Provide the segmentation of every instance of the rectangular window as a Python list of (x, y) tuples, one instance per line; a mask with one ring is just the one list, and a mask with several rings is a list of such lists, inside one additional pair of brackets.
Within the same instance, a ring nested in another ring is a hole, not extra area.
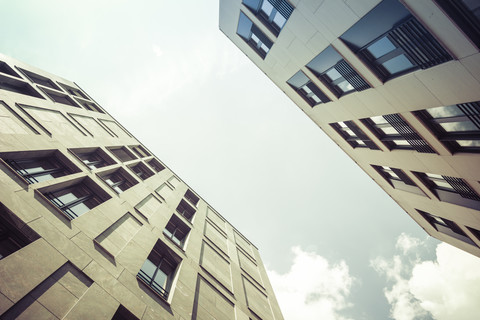
[(6, 63), (2, 61), (0, 61), (0, 73), (8, 74), (9, 75), (18, 78), (20, 78), (19, 74), (12, 68)]
[(415, 173), (436, 196), (442, 201), (478, 210), (480, 210), (480, 197), (464, 180), (460, 178), (435, 174), (417, 172)]
[(302, 71), (298, 71), (297, 73), (290, 78), (287, 82), (311, 107), (313, 107), (321, 103), (325, 103), (331, 101)]
[(117, 310), (113, 316), (111, 320), (140, 320), (134, 315), (127, 309), (122, 305), (120, 305)]
[(447, 15), (449, 15), (453, 20), (462, 30), (473, 42), (480, 49), (480, 2), (475, 0), (435, 0), (435, 2), (439, 4)]
[(184, 200), (181, 200), (179, 204), (176, 209), (177, 213), (178, 213), (184, 217), (189, 221), (191, 222), (196, 210)]
[(100, 148), (81, 148), (79, 149), (70, 149), (70, 151), (87, 166), (90, 170), (96, 169), (117, 163), (105, 152)]
[(240, 12), (239, 23), (238, 22), (237, 34), (244, 39), (261, 58), (264, 59), (272, 46), (273, 42), (242, 12)]
[(103, 190), (87, 178), (81, 182), (71, 186), (54, 191), (46, 192), (42, 194), (59, 209), (71, 220), (72, 220), (84, 214), (110, 198)]
[(59, 86), (55, 84), (52, 80), (44, 76), (39, 75), (30, 71), (25, 70), (20, 68), (18, 68), (30, 81), (34, 83), (42, 86), (48, 88), (56, 90), (61, 92), (62, 90)]
[(354, 70), (332, 46), (329, 46), (319, 54), (312, 60), (306, 66), (338, 97), (356, 91), (362, 91), (370, 88), (370, 85)]
[(174, 214), (170, 219), (165, 228), (163, 232), (164, 234), (180, 247), (183, 248), (187, 236), (190, 230), (190, 228), (177, 217)]
[(421, 136), (415, 132), (405, 120), (398, 114), (391, 114), (389, 115), (372, 117), (367, 119), (362, 119), (363, 123), (372, 130), (377, 137), (390, 149), (412, 149), (424, 153), (436, 153)]
[(51, 100), (57, 103), (61, 103), (67, 105), (68, 105), (79, 108), (79, 107), (73, 99), (69, 96), (68, 95), (61, 92), (54, 91), (46, 88), (40, 88)]
[(339, 122), (329, 124), (354, 148), (368, 148), (372, 150), (379, 150), (378, 146), (372, 141), (370, 139), (353, 121), (346, 121), (344, 122)]
[(199, 201), (199, 197), (194, 194), (191, 190), (187, 190), (184, 196), (184, 198), (188, 200), (189, 202), (195, 206), (197, 206)]
[(284, 0), (242, 0), (242, 2), (251, 12), (255, 14), (258, 19), (276, 36), (278, 36), (281, 30), (289, 18), (294, 8), (288, 1)]
[(156, 159), (154, 158), (148, 161), (147, 162), (157, 173), (165, 169), (165, 167)]
[(108, 147), (110, 148), (106, 148), (117, 157), (121, 162), (125, 162), (137, 159), (137, 157), (129, 150), (125, 147)]
[(385, 166), (381, 166), (371, 165), (393, 188), (413, 193), (420, 195), (425, 196), (424, 192), (405, 174), (402, 170)]
[(164, 299), (168, 299), (169, 294), (178, 264), (180, 259), (177, 257), (173, 256), (173, 252), (164, 244), (159, 239), (142, 266), (137, 276), (140, 280), (150, 288), (157, 294)]
[(456, 223), (450, 220), (436, 216), (426, 212), (416, 209), (430, 225), (439, 232), (447, 235), (464, 242), (472, 245), (476, 245), (463, 231)]
[(138, 183), (135, 179), (122, 168), (120, 168), (110, 173), (104, 173), (99, 176), (104, 182), (110, 186), (113, 190), (119, 194), (123, 192), (132, 187)]
[(78, 88), (77, 88), (61, 83), (58, 84), (67, 92), (71, 95), (82, 98), (88, 100), (90, 99)]
[(0, 73), (0, 90), (4, 90), (34, 97), (44, 99), (32, 86), (23, 80), (11, 77), (6, 76)]
[(142, 180), (145, 180), (154, 175), (154, 172), (145, 165), (145, 164), (141, 162), (139, 163), (129, 167), (135, 174), (136, 176)]
[(453, 59), (450, 55), (419, 21), (415, 19), (409, 11), (397, 0), (384, 0), (356, 23), (340, 37), (353, 51), (371, 67), (383, 81), (387, 80), (418, 69), (426, 69)]
[(480, 101), (433, 108), (415, 112), (415, 113), (446, 147), (453, 152), (471, 152), (480, 153)]
[(7, 153), (2, 156), (3, 160), (18, 174), (21, 176), (30, 184), (49, 180), (81, 171), (72, 164), (58, 151), (54, 152), (48, 151), (33, 151), (35, 152), (19, 153)]
[(130, 146), (130, 147), (137, 156), (141, 158), (151, 156), (151, 155), (143, 146), (139, 145), (135, 146)]

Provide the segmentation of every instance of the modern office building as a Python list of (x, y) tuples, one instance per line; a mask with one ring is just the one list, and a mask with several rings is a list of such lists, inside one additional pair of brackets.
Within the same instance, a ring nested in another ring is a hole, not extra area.
[(283, 319), (257, 248), (157, 158), (127, 130), (113, 118), (76, 84), (0, 54), (0, 319), (217, 319)]
[[(220, 0), (220, 30), (243, 52), (310, 118), (406, 211), (428, 234), (480, 257), (480, 2), (465, 0), (253, 0)], [(338, 172), (338, 179), (348, 185), (349, 177), (342, 174), (341, 168), (335, 168)], [(375, 199), (364, 199), (374, 204)], [(376, 221), (364, 221), (367, 225)]]

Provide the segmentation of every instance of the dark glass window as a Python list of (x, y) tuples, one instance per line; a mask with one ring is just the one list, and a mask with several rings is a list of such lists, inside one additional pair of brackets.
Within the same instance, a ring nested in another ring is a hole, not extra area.
[(157, 173), (165, 169), (165, 167), (155, 158), (148, 161), (147, 162)]
[(107, 149), (114, 154), (121, 162), (125, 162), (137, 159), (127, 148), (123, 147), (112, 147)]
[(30, 71), (29, 71), (22, 69), (18, 69), (23, 73), (24, 73), (29, 80), (36, 84), (38, 84), (44, 87), (50, 88), (58, 91), (62, 91), (60, 87), (57, 85), (50, 79), (44, 76), (39, 75)]
[(175, 243), (179, 246), (183, 248), (186, 238), (190, 230), (179, 218), (174, 215), (170, 218), (170, 219), (165, 228), (163, 232), (163, 233)]
[(169, 293), (176, 269), (178, 264), (168, 252), (164, 245), (158, 240), (155, 246), (142, 266), (137, 276), (140, 280), (150, 287), (155, 293), (167, 300)]
[(387, 166), (381, 166), (371, 165), (393, 188), (425, 196), (424, 192), (401, 170), (396, 168), (392, 168)]
[(65, 84), (59, 83), (62, 88), (71, 95), (85, 99), (89, 100), (88, 99), (88, 97), (79, 89)]
[(117, 163), (110, 157), (100, 148), (96, 148), (94, 149), (69, 149), (76, 156), (90, 169), (96, 169)]
[(439, 232), (450, 236), (464, 242), (472, 245), (476, 245), (464, 232), (456, 223), (448, 219), (439, 217), (423, 211), (417, 210), (430, 224), (434, 228)]
[(20, 159), (4, 159), (7, 164), (26, 180), (29, 184), (50, 180), (59, 177), (74, 173), (72, 169), (68, 167), (54, 155), (43, 157), (36, 157)]
[(290, 78), (287, 82), (309, 105), (313, 107), (321, 103), (325, 103), (331, 101), (302, 71), (298, 71), (297, 73)]
[(69, 96), (68, 95), (61, 92), (54, 91), (46, 88), (41, 88), (42, 91), (52, 100), (57, 103), (61, 103), (67, 105), (68, 105), (79, 108), (79, 105)]
[(384, 81), (417, 69), (426, 69), (453, 59), (436, 39), (411, 14), (398, 0), (384, 0), (356, 23), (340, 37), (358, 56), (371, 66), (380, 78)]
[(3, 73), (7, 74), (14, 77), (20, 78), (20, 77), (17, 72), (16, 72), (6, 63), (2, 61), (0, 61), (0, 72)]
[(391, 114), (389, 115), (372, 117), (367, 119), (362, 119), (366, 126), (370, 128), (380, 140), (382, 140), (389, 149), (413, 149), (419, 152), (426, 153), (436, 153), (421, 136), (415, 132), (405, 120), (398, 114)]
[(322, 82), (334, 92), (337, 97), (356, 91), (362, 91), (370, 88), (370, 85), (354, 70), (332, 46), (329, 46), (306, 65)]
[(137, 320), (139, 319), (135, 316), (127, 309), (122, 305), (120, 305), (112, 318), (112, 320)]
[(278, 35), (293, 11), (293, 7), (288, 1), (284, 0), (243, 0), (242, 3), (250, 9), (265, 26), (273, 33), (277, 36)]
[(379, 150), (378, 146), (372, 141), (370, 139), (353, 121), (347, 121), (343, 122), (339, 122), (330, 124), (353, 148), (369, 148), (372, 150)]
[(453, 152), (480, 152), (480, 102), (471, 102), (462, 104), (447, 106), (432, 108), (415, 112), (415, 113), (433, 132), (440, 141), (449, 149)]
[(98, 192), (96, 192), (89, 186), (86, 183), (82, 182), (66, 188), (51, 192), (44, 193), (45, 197), (48, 199), (66, 215), (71, 220), (72, 220), (82, 215), (105, 201), (105, 197), (100, 196)]
[(469, 38), (473, 41), (478, 48), (480, 48), (480, 2), (476, 0), (435, 0), (444, 10), (455, 22)]
[(242, 12), (240, 12), (239, 23), (238, 22), (237, 34), (240, 36), (264, 59), (272, 46), (273, 42)]
[(184, 196), (185, 200), (186, 199), (195, 206), (197, 206), (199, 201), (199, 197), (194, 194), (191, 190), (187, 190)]
[(125, 191), (133, 186), (139, 182), (134, 179), (122, 168), (120, 168), (111, 173), (105, 174), (100, 176), (102, 180), (106, 182), (113, 190), (119, 194)]
[(151, 156), (149, 152), (142, 146), (140, 145), (136, 145), (138, 146), (130, 146), (130, 147), (134, 152), (137, 156), (141, 158)]
[(447, 202), (470, 208), (480, 210), (480, 197), (464, 180), (460, 178), (436, 174), (415, 172), (416, 174), (439, 199), (441, 201)]
[(38, 92), (29, 84), (23, 80), (6, 76), (0, 73), (0, 90), (5, 90), (17, 93), (34, 97), (44, 99), (39, 92)]
[(140, 163), (130, 167), (130, 168), (136, 175), (138, 177), (142, 180), (145, 180), (154, 175), (154, 173), (144, 164), (140, 162)]
[(181, 200), (179, 204), (176, 209), (177, 212), (183, 216), (189, 221), (191, 221), (196, 211), (192, 206), (188, 204), (185, 200)]

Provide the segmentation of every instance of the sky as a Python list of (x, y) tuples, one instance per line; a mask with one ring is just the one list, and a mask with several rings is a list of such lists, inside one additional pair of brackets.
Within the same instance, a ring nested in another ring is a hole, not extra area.
[(2, 53), (75, 82), (82, 88), (259, 248), (286, 320), (330, 319), (334, 320), (357, 319), (431, 320), (468, 319), (480, 312), (480, 259), (429, 237), (411, 218), (236, 47), (218, 30), (218, 0), (137, 1), (121, 0), (44, 0), (0, 0), (2, 10), (0, 48)]

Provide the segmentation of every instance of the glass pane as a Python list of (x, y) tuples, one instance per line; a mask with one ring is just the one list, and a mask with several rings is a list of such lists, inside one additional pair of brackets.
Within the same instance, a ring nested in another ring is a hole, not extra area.
[(350, 136), (353, 137), (357, 136), (355, 134), (351, 129), (347, 128), (348, 129), (342, 130)]
[(348, 92), (354, 90), (354, 87), (347, 81), (343, 81), (338, 84), (337, 85), (338, 88), (345, 93), (346, 92)]
[(480, 141), (478, 140), (458, 140), (456, 141), (460, 146), (465, 147), (480, 147)]
[(338, 122), (338, 123), (341, 127), (345, 128), (348, 126), (343, 122)]
[(308, 85), (304, 85), (304, 86), (300, 88), (301, 90), (305, 92), (306, 95), (310, 94), (311, 93), (312, 93), (311, 89), (308, 87), (306, 86)]
[(58, 195), (59, 194), (55, 193), (54, 194), (57, 200), (61, 201), (64, 204), (66, 204), (73, 201), (77, 200), (78, 198), (72, 191), (66, 193)]
[(142, 271), (151, 278), (154, 274), (156, 269), (157, 269), (155, 263), (154, 265), (151, 261), (147, 259), (144, 263), (141, 268)]
[(33, 178), (38, 182), (40, 182), (49, 180), (55, 178), (50, 174), (45, 174), (41, 175), (37, 175)]
[(401, 146), (408, 146), (411, 145), (407, 142), (409, 141), (404, 140), (395, 140), (392, 142), (396, 145)]
[(264, 0), (261, 7), (261, 11), (266, 14), (267, 17), (269, 17), (272, 12), (273, 8), (273, 6), (266, 0)]
[(314, 95), (312, 95), (311, 97), (312, 101), (313, 99), (315, 103), (320, 103), (321, 101), (321, 100), (318, 96)]
[(270, 48), (266, 46), (266, 45), (262, 43), (260, 47), (265, 53), (268, 53), (270, 49)]
[(406, 56), (402, 54), (395, 57), (383, 63), (383, 65), (388, 71), (392, 75), (409, 69), (415, 66), (408, 60)]
[(372, 54), (374, 58), (378, 58), (396, 49), (395, 45), (385, 36), (368, 47), (367, 50)]
[(426, 176), (432, 178), (437, 179), (444, 180), (444, 179), (441, 175), (437, 174), (426, 173)]
[(332, 80), (330, 81), (335, 81), (335, 80), (340, 78), (342, 77), (340, 73), (334, 68), (332, 68), (326, 72), (326, 75)]
[(468, 121), (464, 121), (460, 122), (455, 122), (439, 123), (439, 124), (445, 131), (450, 132), (472, 131), (480, 131), (472, 122)]
[(441, 118), (458, 116), (462, 116), (465, 114), (455, 105), (451, 105), (453, 106), (447, 106), (432, 108), (425, 110), (434, 118)]
[(364, 141), (360, 140), (356, 140), (356, 141), (358, 144), (359, 145), (365, 146), (366, 145)]
[(371, 117), (370, 120), (371, 120), (376, 124), (382, 124), (389, 123), (382, 117), (384, 116), (374, 116), (376, 117)]
[(168, 276), (163, 271), (159, 269), (153, 280), (154, 280), (155, 284), (159, 285), (160, 286), (164, 289), (166, 289), (166, 287)]
[(453, 190), (452, 186), (447, 182), (443, 180), (444, 181), (434, 180), (434, 184), (440, 187), (447, 188), (447, 189), (451, 189)]
[(260, 40), (253, 32), (251, 35), (251, 39), (255, 42), (255, 44), (259, 45), (257, 44), (261, 41)]
[(72, 211), (78, 216), (79, 216), (89, 211), (90, 209), (87, 205), (83, 203), (80, 203), (68, 208)]
[(398, 135), (398, 131), (392, 127), (381, 127), (383, 128), (379, 128), (384, 134), (389, 135)]
[(284, 25), (286, 23), (286, 19), (278, 12), (277, 12), (274, 17), (273, 22), (275, 24), (281, 29)]

